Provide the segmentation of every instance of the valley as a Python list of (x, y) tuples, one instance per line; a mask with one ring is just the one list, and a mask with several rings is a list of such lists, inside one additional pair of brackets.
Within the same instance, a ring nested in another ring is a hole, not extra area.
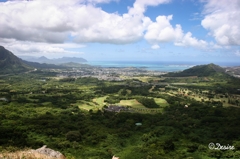
[[(31, 62), (25, 63), (12, 54), (6, 51), (1, 60), (2, 68), (2, 73), (0, 77), (0, 157), (11, 158), (15, 155), (15, 159), (20, 157), (16, 154), (24, 155), (30, 149), (37, 149), (45, 145), (50, 148), (60, 152), (68, 159), (95, 159), (104, 158), (108, 159), (116, 156), (122, 159), (151, 158), (174, 158), (178, 159), (187, 158), (205, 158), (209, 159), (220, 158), (240, 158), (239, 126), (240, 122), (239, 118), (240, 108), (240, 79), (228, 71), (214, 64), (198, 65), (179, 72), (171, 72), (149, 71), (144, 68), (124, 67), (120, 68), (110, 67), (96, 67), (83, 64), (69, 63), (64, 66), (34, 63), (31, 67)], [(231, 145), (222, 150), (217, 148), (218, 144), (223, 145)], [(20, 71), (18, 67), (26, 69)]]
[(240, 0), (87, 0), (0, 0), (0, 159), (240, 159), (240, 21)]
[[(240, 145), (238, 136), (240, 129), (238, 129), (240, 108), (240, 83), (238, 79), (224, 73), (213, 73), (212, 63), (197, 70), (204, 73), (204, 77), (193, 74), (181, 77), (181, 73), (171, 74), (142, 70), (131, 68), (123, 68), (116, 71), (116, 68), (93, 68), (39, 69), (23, 74), (12, 74), (0, 77), (0, 101), (1, 125), (0, 152), (13, 152), (27, 147), (35, 149), (45, 145), (61, 152), (68, 158), (84, 159), (91, 158), (110, 158), (115, 155), (123, 159), (171, 157), (180, 158), (203, 158), (234, 157), (239, 157), (239, 149)], [(217, 151), (208, 149), (209, 142), (235, 145), (235, 151)], [(108, 109), (111, 105), (116, 111)], [(211, 75), (205, 71), (206, 66)], [(194, 72), (194, 68), (189, 72)], [(140, 126), (135, 124), (140, 122)]]

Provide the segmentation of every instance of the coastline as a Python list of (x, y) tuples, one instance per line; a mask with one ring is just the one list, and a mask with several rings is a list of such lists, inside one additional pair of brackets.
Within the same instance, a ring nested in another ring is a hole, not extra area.
[[(184, 70), (192, 67), (198, 65), (208, 64), (209, 63), (199, 62), (191, 62), (193, 61), (188, 62), (184, 62), (168, 61), (170, 62), (162, 61), (89, 61), (84, 64), (87, 64), (93, 66), (101, 67), (106, 68), (128, 68), (132, 67), (141, 69), (145, 69), (149, 71), (153, 71), (170, 72), (182, 71)], [(234, 63), (220, 62), (216, 64), (222, 67), (229, 67), (236, 66), (240, 65), (240, 64)]]

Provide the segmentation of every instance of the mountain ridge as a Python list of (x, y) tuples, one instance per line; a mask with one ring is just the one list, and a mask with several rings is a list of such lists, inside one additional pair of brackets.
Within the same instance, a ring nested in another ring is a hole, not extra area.
[(12, 53), (12, 52), (6, 49), (2, 46), (0, 46), (0, 72), (3, 73), (14, 73), (25, 72), (30, 70), (33, 69), (33, 68), (25, 63), (19, 58)]
[(20, 58), (15, 55), (10, 51), (6, 49), (2, 46), (0, 46), (0, 73), (5, 74), (17, 73), (26, 72), (32, 70), (34, 70), (34, 68), (41, 69), (61, 69), (66, 68), (65, 66), (61, 66), (59, 65), (42, 63), (34, 62), (27, 61)]
[(213, 77), (222, 76), (229, 76), (231, 75), (227, 74), (225, 69), (219, 66), (212, 63), (204, 65), (199, 65), (192, 67), (188, 69), (186, 69), (180, 72), (172, 72), (165, 75), (168, 77), (183, 77), (192, 76), (205, 77), (209, 76)]

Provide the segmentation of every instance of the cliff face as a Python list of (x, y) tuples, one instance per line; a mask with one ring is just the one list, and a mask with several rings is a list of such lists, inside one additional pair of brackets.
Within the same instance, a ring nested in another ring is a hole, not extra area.
[(26, 64), (20, 59), (11, 52), (3, 47), (4, 46), (0, 46), (0, 72), (3, 73), (15, 73), (28, 71), (32, 68)]

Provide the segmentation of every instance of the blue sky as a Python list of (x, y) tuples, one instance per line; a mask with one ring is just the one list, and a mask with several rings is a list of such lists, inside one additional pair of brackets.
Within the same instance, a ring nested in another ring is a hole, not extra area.
[(49, 58), (54, 58), (66, 56), (74, 57), (82, 57), (90, 61), (193, 61), (210, 63), (227, 62), (240, 63), (240, 24), (239, 20), (240, 14), (240, 0), (232, 0), (230, 4), (228, 0), (70, 0), (66, 1), (50, 0), (47, 1), (37, 0), (26, 1), (22, 0), (16, 0), (6, 1), (0, 0), (0, 44), (8, 49), (18, 56), (45, 56)]

